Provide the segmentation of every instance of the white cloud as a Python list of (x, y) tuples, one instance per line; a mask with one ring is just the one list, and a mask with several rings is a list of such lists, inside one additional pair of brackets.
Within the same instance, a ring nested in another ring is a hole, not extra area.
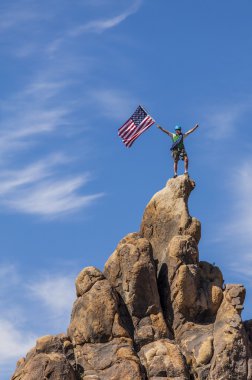
[(240, 162), (238, 166), (232, 168), (232, 175), (226, 182), (226, 199), (229, 199), (228, 203), (229, 212), (225, 220), (221, 220), (221, 225), (218, 225), (216, 233), (217, 237), (217, 242), (223, 246), (225, 251), (232, 255), (232, 259), (228, 262), (227, 267), (238, 275), (246, 278), (246, 283), (251, 283), (252, 267), (252, 205), (251, 201), (252, 187), (252, 157), (248, 157), (245, 161)]
[(16, 158), (21, 152), (29, 150), (35, 144), (41, 143), (41, 135), (46, 135), (54, 133), (62, 134), (62, 127), (69, 125), (68, 117), (73, 110), (70, 106), (60, 104), (59, 96), (71, 83), (64, 80), (52, 81), (41, 78), (27, 85), (23, 91), (15, 95), (7, 102), (1, 105), (3, 113), (2, 129), (0, 133), (0, 163), (1, 167), (0, 176), (0, 206), (5, 209), (23, 213), (53, 218), (75, 212), (88, 206), (101, 196), (101, 194), (83, 195), (83, 188), (89, 179), (89, 173), (73, 174), (69, 176), (59, 173), (60, 166), (69, 164), (73, 161), (64, 154), (54, 154), (40, 159), (22, 167), (9, 168), (9, 160), (12, 156)]
[(233, 167), (232, 172), (231, 178), (228, 182), (229, 190), (232, 196), (233, 201), (232, 212), (232, 218), (225, 228), (226, 234), (237, 237), (242, 238), (242, 243), (248, 242), (252, 244), (252, 205), (251, 201), (252, 187), (252, 157), (248, 157), (244, 161), (240, 162), (237, 167)]
[(67, 37), (57, 37), (48, 44), (45, 49), (46, 54), (53, 55), (61, 46), (65, 41), (65, 38)]
[(67, 163), (69, 160), (64, 156), (59, 154), (51, 156), (30, 165), (22, 169), (16, 170), (3, 171), (0, 175), (0, 205), (19, 212), (53, 218), (68, 214), (88, 206), (104, 194), (100, 194), (84, 195), (80, 192), (84, 185), (89, 181), (90, 177), (89, 173), (62, 178), (58, 176), (55, 169), (58, 165)]
[(47, 276), (29, 284), (28, 288), (33, 298), (40, 302), (42, 301), (45, 306), (53, 315), (57, 317), (63, 313), (70, 312), (73, 302), (75, 298), (75, 292), (74, 281), (73, 276), (59, 275), (53, 275)]
[(19, 150), (29, 148), (31, 144), (31, 138), (37, 138), (42, 134), (46, 134), (54, 132), (58, 129), (63, 127), (69, 124), (67, 117), (73, 111), (71, 107), (66, 105), (62, 106), (59, 101), (57, 96), (67, 86), (67, 82), (63, 81), (53, 81), (46, 80), (42, 81), (36, 81), (25, 88), (4, 102), (0, 103), (0, 108), (2, 112), (2, 127), (0, 133), (0, 152), (2, 161), (6, 159), (7, 153), (14, 154)]
[(0, 334), (1, 338), (0, 353), (0, 364), (5, 364), (10, 361), (15, 359), (18, 357), (24, 356), (27, 351), (31, 349), (34, 344), (37, 337), (32, 333), (28, 331), (22, 330), (17, 327), (14, 322), (0, 318)]
[[(100, 34), (119, 25), (120, 24), (133, 14), (137, 12), (142, 4), (142, 0), (135, 0), (132, 6), (128, 9), (120, 14), (116, 16), (104, 19), (90, 21), (85, 24), (77, 26), (67, 31), (62, 29), (61, 36), (54, 39), (46, 46), (45, 51), (49, 56), (53, 56), (55, 52), (57, 52), (67, 40), (73, 38), (78, 37), (83, 34), (88, 33)], [(92, 0), (92, 5), (95, 6), (105, 5), (104, 2), (99, 0), (96, 4)], [(28, 51), (25, 50), (20, 52), (24, 54)]]
[(0, 31), (6, 31), (21, 25), (26, 25), (27, 23), (28, 22), (36, 20), (42, 16), (38, 14), (38, 13), (31, 10), (25, 9), (15, 9), (14, 7), (11, 9), (9, 9), (5, 11), (2, 11), (0, 17)]
[(29, 165), (23, 169), (15, 170), (2, 171), (0, 174), (0, 197), (9, 193), (12, 193), (16, 191), (21, 187), (33, 184), (46, 178), (52, 176), (53, 173), (52, 170), (56, 165), (64, 163), (68, 161), (67, 158), (60, 154), (58, 155), (54, 155), (52, 156)]
[(138, 0), (134, 2), (134, 3), (129, 9), (114, 17), (109, 18), (101, 20), (97, 20), (91, 21), (83, 25), (81, 25), (75, 28), (68, 33), (71, 37), (75, 37), (80, 35), (84, 33), (101, 33), (118, 25), (128, 18), (128, 17), (137, 12), (140, 7), (142, 3), (142, 0)]
[(251, 287), (252, 283), (251, 277), (252, 275), (252, 261), (251, 263), (252, 256), (252, 252), (251, 250), (250, 254), (244, 254), (244, 252), (240, 261), (240, 254), (239, 257), (239, 261), (235, 261), (229, 264), (229, 269), (230, 269), (237, 274), (242, 276), (242, 277), (246, 279), (246, 283), (248, 283)]
[(17, 283), (19, 279), (16, 269), (14, 265), (6, 264), (8, 265), (1, 265), (0, 268), (0, 290), (1, 290), (6, 286), (11, 284), (15, 284)]
[(67, 179), (55, 181), (47, 181), (42, 183), (38, 186), (34, 186), (29, 192), (26, 190), (15, 194), (15, 197), (11, 197), (3, 202), (1, 203), (16, 211), (23, 212), (29, 214), (36, 214), (40, 216), (55, 218), (67, 214), (71, 213), (88, 206), (104, 194), (84, 195), (79, 195), (75, 192), (85, 184), (85, 177), (76, 177), (68, 180)]
[(56, 334), (66, 331), (69, 322), (72, 305), (75, 298), (75, 289), (74, 282), (75, 276), (73, 268), (69, 271), (69, 266), (74, 263), (67, 264), (69, 272), (63, 267), (58, 271), (54, 272), (46, 271), (34, 271), (23, 274), (13, 265), (0, 263), (0, 333), (1, 338), (0, 357), (1, 379), (8, 380), (14, 371), (16, 362), (20, 357), (24, 357), (27, 353), (34, 345), (39, 336), (47, 334)]
[(38, 50), (41, 49), (39, 46), (34, 43), (30, 42), (26, 43), (21, 44), (23, 45), (17, 46), (16, 46), (12, 52), (13, 53), (15, 57), (23, 59), (33, 55), (34, 53), (38, 53)]
[(65, 80), (58, 81), (40, 80), (39, 80), (34, 82), (27, 86), (24, 92), (22, 92), (22, 99), (24, 95), (30, 95), (35, 96), (39, 99), (41, 99), (41, 96), (45, 101), (45, 99), (49, 99), (55, 96), (56, 95), (63, 89), (68, 85), (72, 83)]
[(239, 105), (234, 105), (226, 107), (215, 107), (206, 111), (202, 117), (202, 124), (207, 127), (207, 136), (212, 139), (217, 140), (224, 137), (228, 138), (232, 135), (237, 125), (241, 118), (248, 109), (248, 106), (244, 104), (237, 104)]
[(136, 99), (129, 94), (124, 92), (112, 89), (99, 89), (90, 91), (89, 95), (89, 99), (92, 101), (95, 106), (99, 108), (99, 112), (113, 120), (124, 121), (123, 119), (130, 116), (136, 103)]
[(246, 97), (248, 98), (242, 101), (240, 100), (234, 103), (225, 104), (221, 104), (213, 106), (210, 106), (204, 109), (199, 118), (201, 120), (200, 124), (204, 126), (208, 138), (218, 140), (221, 138), (228, 138), (233, 135), (240, 126), (246, 116), (251, 113), (251, 109), (252, 101), (251, 96)]

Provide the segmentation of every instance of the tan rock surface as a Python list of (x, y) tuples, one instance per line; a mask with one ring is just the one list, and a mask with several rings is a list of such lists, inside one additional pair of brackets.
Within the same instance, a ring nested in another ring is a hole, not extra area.
[(157, 285), (156, 271), (156, 267), (153, 259), (151, 246), (147, 239), (144, 239), (136, 235), (131, 234), (122, 241), (105, 265), (104, 273), (113, 287), (120, 295), (124, 302), (131, 317), (134, 328), (134, 339), (137, 344), (142, 345), (164, 337), (168, 337), (168, 330), (162, 312)]
[(82, 270), (76, 280), (76, 290), (77, 298), (73, 306), (68, 335), (46, 336), (38, 339), (35, 347), (23, 358), (19, 360), (16, 371), (11, 380), (190, 380), (252, 380), (252, 321), (242, 322), (241, 313), (246, 292), (242, 285), (223, 285), (223, 277), (219, 267), (199, 260), (198, 243), (200, 239), (200, 221), (190, 216), (188, 209), (188, 198), (196, 183), (186, 176), (181, 176), (168, 181), (164, 189), (155, 194), (145, 209), (140, 232), (130, 234), (122, 239), (105, 265), (104, 273), (93, 267), (88, 267)]
[(74, 304), (72, 312), (71, 321), (68, 329), (68, 333), (74, 345), (81, 345), (85, 343), (97, 343), (106, 342), (115, 337), (122, 336), (128, 336), (128, 332), (124, 329), (120, 320), (118, 307), (119, 301), (116, 291), (113, 289), (108, 281), (99, 270), (93, 267), (89, 267), (82, 271), (77, 278), (76, 283), (77, 293), (78, 297)]
[(201, 228), (200, 223), (197, 219), (190, 216), (187, 203), (189, 195), (195, 186), (195, 182), (187, 176), (180, 176), (175, 179), (169, 179), (165, 188), (155, 194), (145, 209), (140, 230), (142, 235), (149, 240), (152, 246), (154, 259), (158, 259), (158, 273), (164, 263), (168, 264), (168, 248), (170, 240), (175, 236), (180, 235), (189, 235), (193, 237), (198, 244), (201, 234)]
[(243, 380), (248, 379), (248, 363), (249, 351), (248, 338), (240, 316), (242, 310), (245, 297), (245, 288), (241, 285), (227, 285), (224, 294), (223, 301), (217, 313), (214, 325), (214, 356), (211, 365), (209, 379), (213, 380), (218, 379), (222, 380), (227, 379), (236, 379)]
[(143, 347), (142, 348), (139, 353), (140, 358), (143, 365), (146, 369), (148, 379), (162, 378), (168, 379), (185, 380), (189, 380), (189, 373), (183, 356), (180, 351), (179, 347), (173, 342), (167, 339), (163, 339), (148, 344)]
[(83, 380), (99, 379), (100, 380), (141, 380), (142, 377), (140, 361), (133, 348), (132, 340), (128, 338), (116, 338), (111, 341), (106, 343), (86, 344), (81, 347), (76, 347), (76, 361), (79, 366), (84, 369), (84, 373)]
[(47, 379), (54, 380), (78, 380), (78, 375), (75, 366), (75, 361), (73, 353), (73, 347), (68, 337), (62, 334), (57, 336), (45, 336), (38, 339), (35, 347), (28, 353), (26, 357), (18, 361), (16, 371), (11, 380), (43, 380)]

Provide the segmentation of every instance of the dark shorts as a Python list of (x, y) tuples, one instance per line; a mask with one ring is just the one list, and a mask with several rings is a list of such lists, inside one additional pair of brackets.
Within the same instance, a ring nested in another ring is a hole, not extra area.
[(176, 162), (180, 160), (184, 160), (186, 158), (184, 157), (188, 157), (186, 152), (185, 149), (179, 149), (181, 150), (176, 149), (172, 151), (172, 156), (175, 162)]

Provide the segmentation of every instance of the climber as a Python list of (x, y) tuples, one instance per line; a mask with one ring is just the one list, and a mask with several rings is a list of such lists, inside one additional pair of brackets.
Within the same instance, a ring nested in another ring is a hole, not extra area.
[(172, 139), (173, 143), (171, 148), (173, 160), (174, 160), (174, 179), (175, 177), (176, 179), (177, 175), (178, 162), (180, 159), (184, 161), (184, 174), (188, 175), (188, 162), (189, 164), (188, 157), (184, 145), (184, 140), (188, 135), (196, 130), (199, 126), (197, 123), (194, 127), (185, 133), (182, 133), (181, 128), (180, 126), (175, 126), (175, 133), (172, 133), (162, 128), (161, 126), (157, 125), (158, 128), (165, 133), (169, 135)]

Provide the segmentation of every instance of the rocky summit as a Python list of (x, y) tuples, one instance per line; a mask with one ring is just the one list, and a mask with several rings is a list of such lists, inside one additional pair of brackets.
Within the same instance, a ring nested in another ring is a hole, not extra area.
[(245, 380), (252, 379), (252, 321), (242, 322), (241, 315), (246, 290), (241, 284), (224, 284), (221, 271), (217, 266), (199, 260), (198, 244), (201, 236), (201, 223), (189, 214), (188, 198), (196, 183), (185, 175), (169, 180), (163, 189), (155, 194), (145, 209), (139, 233), (131, 233), (122, 239), (106, 263), (103, 272), (94, 267), (83, 268), (76, 280), (76, 292), (77, 298), (74, 303), (70, 323), (66, 334), (44, 336), (38, 339), (34, 348), (23, 358), (19, 360), (12, 380), (189, 380), (195, 379), (208, 380)]

